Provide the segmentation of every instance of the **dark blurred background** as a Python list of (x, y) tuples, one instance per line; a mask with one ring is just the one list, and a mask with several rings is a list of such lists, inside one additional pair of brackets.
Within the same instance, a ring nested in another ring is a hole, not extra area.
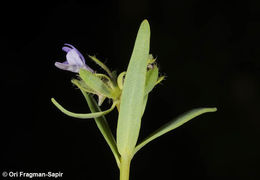
[[(10, 2), (2, 5), (1, 18), (1, 100), (2, 104), (0, 169), (1, 171), (54, 172), (63, 171), (63, 179), (118, 179), (119, 172), (109, 148), (104, 141), (93, 120), (80, 120), (67, 117), (52, 105), (50, 98), (54, 97), (65, 107), (76, 112), (89, 112), (87, 105), (79, 91), (69, 82), (76, 74), (55, 69), (54, 61), (65, 61), (65, 53), (60, 50), (64, 43), (72, 43), (85, 55), (95, 55), (109, 66), (113, 70), (120, 72), (126, 70), (138, 28), (142, 20), (148, 18), (151, 28), (151, 52), (157, 58), (161, 74), (167, 76), (166, 80), (154, 89), (150, 96), (145, 114), (143, 118), (140, 138), (143, 138), (166, 122), (186, 111), (198, 107), (218, 107), (218, 112), (203, 115), (154, 141), (141, 150), (132, 161), (131, 172), (131, 180), (152, 179), (186, 179), (199, 178), (203, 180), (235, 179), (260, 180), (260, 157), (259, 132), (260, 88), (260, 1), (208, 1), (204, 0), (166, 1), (131, 0), (103, 1), (71, 1), (58, 1)], [(115, 111), (106, 117), (115, 133), (117, 120), (117, 112)], [(102, 72), (95, 64), (87, 60), (88, 64), (97, 71)], [(105, 102), (102, 108), (109, 108), (109, 102)]]

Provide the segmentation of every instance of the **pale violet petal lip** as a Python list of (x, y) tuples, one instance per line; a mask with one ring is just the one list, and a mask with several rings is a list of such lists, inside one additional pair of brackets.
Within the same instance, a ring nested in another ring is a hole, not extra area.
[(75, 65), (64, 64), (66, 63), (55, 62), (55, 66), (60, 69), (73, 72), (76, 73), (80, 72), (78, 71), (83, 67)]

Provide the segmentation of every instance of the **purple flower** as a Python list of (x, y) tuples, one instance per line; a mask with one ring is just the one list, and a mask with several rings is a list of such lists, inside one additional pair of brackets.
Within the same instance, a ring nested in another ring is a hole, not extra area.
[(76, 73), (78, 73), (81, 68), (85, 69), (91, 72), (94, 72), (89, 66), (85, 64), (85, 59), (83, 56), (73, 45), (65, 43), (63, 47), (62, 48), (63, 51), (67, 53), (66, 56), (66, 61), (62, 63), (58, 62), (55, 62), (55, 66), (60, 69), (70, 71)]

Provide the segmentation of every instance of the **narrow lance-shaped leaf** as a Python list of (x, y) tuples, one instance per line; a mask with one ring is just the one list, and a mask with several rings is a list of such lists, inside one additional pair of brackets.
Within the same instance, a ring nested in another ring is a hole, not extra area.
[(63, 107), (53, 98), (51, 100), (56, 107), (62, 112), (67, 115), (75, 118), (85, 119), (89, 119), (98, 117), (103, 116), (110, 112), (115, 108), (116, 104), (117, 103), (113, 103), (113, 104), (110, 109), (106, 110), (106, 111), (91, 113), (75, 113), (67, 110)]
[(134, 154), (135, 153), (141, 149), (144, 146), (151, 141), (172, 130), (182, 125), (192, 119), (202, 114), (209, 112), (214, 112), (218, 109), (214, 108), (199, 108), (187, 112), (169, 122), (164, 125), (151, 134), (146, 138), (139, 144), (136, 146), (135, 150)]
[(141, 25), (138, 32), (134, 47), (129, 64), (127, 70), (126, 76), (124, 82), (121, 98), (120, 110), (119, 115), (117, 129), (117, 143), (120, 154), (129, 155), (133, 153), (138, 137), (140, 129), (142, 113), (143, 113), (143, 109), (146, 73), (149, 51), (150, 33), (150, 29), (148, 21), (144, 20)]

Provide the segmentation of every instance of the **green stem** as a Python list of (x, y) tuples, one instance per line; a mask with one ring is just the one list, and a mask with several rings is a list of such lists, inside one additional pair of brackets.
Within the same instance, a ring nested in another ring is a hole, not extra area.
[(131, 158), (128, 156), (121, 156), (120, 171), (120, 180), (129, 180), (130, 168)]

